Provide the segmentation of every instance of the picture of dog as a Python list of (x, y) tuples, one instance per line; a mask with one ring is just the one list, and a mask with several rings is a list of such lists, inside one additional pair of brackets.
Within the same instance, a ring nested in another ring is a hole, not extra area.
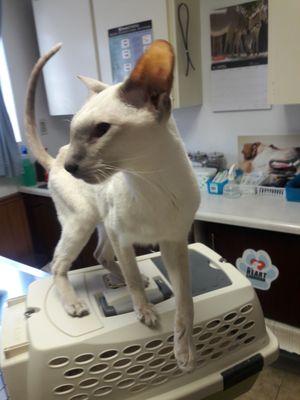
[(145, 293), (144, 284), (136, 262), (133, 244), (158, 244), (172, 284), (176, 306), (174, 336), (174, 351), (179, 367), (184, 370), (192, 370), (195, 364), (194, 347), (192, 338), (193, 320), (193, 302), (190, 286), (187, 243), (188, 233), (199, 205), (200, 198), (198, 185), (172, 116), (170, 94), (173, 80), (174, 54), (170, 43), (158, 39), (146, 50), (125, 82), (110, 86), (91, 78), (79, 77), (91, 92), (88, 100), (72, 119), (70, 129), (70, 143), (60, 149), (56, 158), (52, 158), (45, 150), (36, 131), (34, 102), (37, 82), (44, 65), (62, 46), (57, 45), (37, 62), (31, 74), (28, 88), (25, 119), (29, 147), (36, 158), (49, 172), (49, 187), (62, 228), (61, 237), (55, 251), (52, 264), (54, 282), (67, 313), (74, 317), (81, 317), (89, 312), (83, 301), (77, 297), (67, 275), (69, 268), (87, 242), (96, 226), (100, 240), (94, 254), (100, 264), (125, 281), (130, 292), (137, 318), (150, 327), (158, 326), (158, 316), (153, 305), (149, 303)]
[(242, 149), (243, 159), (241, 167), (245, 173), (259, 172), (268, 176), (266, 183), (267, 185), (284, 186), (289, 178), (300, 172), (300, 147), (278, 148), (272, 144), (268, 145), (260, 142), (255, 142), (253, 143), (248, 143), (244, 144)]

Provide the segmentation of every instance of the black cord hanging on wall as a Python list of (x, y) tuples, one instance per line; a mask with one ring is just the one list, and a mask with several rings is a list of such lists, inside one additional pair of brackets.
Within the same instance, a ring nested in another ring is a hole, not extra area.
[[(186, 3), (181, 3), (178, 5), (177, 12), (177, 16), (183, 42), (185, 50), (186, 56), (186, 67), (185, 76), (188, 76), (190, 67), (194, 70), (195, 70), (190, 54), (189, 45), (189, 37), (188, 39), (189, 31), (189, 26), (190, 18), (189, 9)], [(184, 27), (183, 19), (184, 11), (186, 16), (185, 23), (185, 30)]]

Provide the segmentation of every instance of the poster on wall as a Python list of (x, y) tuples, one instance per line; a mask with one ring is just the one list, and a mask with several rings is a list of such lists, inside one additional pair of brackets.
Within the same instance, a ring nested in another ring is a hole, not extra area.
[(246, 180), (249, 173), (258, 180), (256, 184), (265, 187), (278, 187), (283, 188), (295, 179), (296, 175), (300, 174), (300, 134), (290, 135), (284, 135), (264, 135), (238, 136), (238, 142), (239, 166), (244, 172)]
[(265, 109), (271, 108), (267, 103), (267, 74), (268, 52), (268, 5), (267, 0), (258, 0), (211, 11), (210, 16), (211, 40), (211, 73), (212, 105), (213, 111), (231, 111)]
[(111, 29), (108, 30), (110, 55), (111, 61), (113, 83), (117, 83), (123, 81), (131, 72), (136, 62), (153, 41), (152, 28), (152, 23), (151, 19), (146, 21), (140, 22)]

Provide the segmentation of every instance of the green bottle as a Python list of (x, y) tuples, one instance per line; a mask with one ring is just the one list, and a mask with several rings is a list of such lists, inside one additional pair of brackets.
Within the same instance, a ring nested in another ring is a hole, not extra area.
[(22, 145), (21, 148), (22, 168), (22, 172), (21, 181), (22, 185), (27, 186), (35, 186), (37, 182), (36, 177), (36, 172), (34, 166), (29, 158), (26, 146)]

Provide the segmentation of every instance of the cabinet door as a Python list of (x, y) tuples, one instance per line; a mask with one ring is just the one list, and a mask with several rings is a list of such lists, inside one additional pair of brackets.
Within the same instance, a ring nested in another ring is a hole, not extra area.
[(265, 316), (271, 319), (294, 326), (300, 327), (300, 314), (298, 310), (300, 287), (299, 262), (298, 257), (300, 241), (300, 237), (297, 235), (268, 231), (247, 228), (213, 223), (203, 222), (202, 227), (203, 238), (206, 238), (206, 244), (211, 247), (223, 257), (227, 259), (231, 264), (235, 265), (238, 258), (242, 256), (243, 252), (247, 249), (264, 250), (269, 254), (273, 263), (279, 270), (279, 275), (277, 279), (272, 282), (270, 289), (266, 291), (258, 290), (257, 291)]
[(18, 194), (0, 200), (0, 255), (31, 265), (34, 265), (34, 259), (31, 238), (24, 206), (22, 199)]
[(109, 41), (108, 30), (130, 24), (151, 20), (152, 24), (153, 39), (168, 39), (168, 27), (166, 2), (163, 0), (113, 0), (93, 0), (93, 5), (97, 40), (98, 50), (100, 61), (101, 76), (103, 81), (110, 84), (112, 83), (112, 70), (109, 46)]
[(300, 0), (294, 0), (284, 1), (280, 0), (269, 0), (269, 53), (268, 60), (269, 64), (268, 69), (268, 100), (270, 104), (295, 104), (300, 103), (300, 81), (299, 76), (300, 54), (299, 46), (300, 32), (300, 25), (299, 21), (300, 13)]
[(84, 102), (87, 96), (87, 91), (83, 84), (77, 79), (76, 75), (83, 75), (95, 78), (99, 78), (99, 72), (93, 33), (93, 25), (89, 0), (32, 0), (39, 47), (41, 54), (45, 53), (55, 44), (59, 42), (63, 42), (63, 47), (46, 66), (44, 70), (44, 77), (50, 114), (53, 115), (68, 115), (76, 113)]

